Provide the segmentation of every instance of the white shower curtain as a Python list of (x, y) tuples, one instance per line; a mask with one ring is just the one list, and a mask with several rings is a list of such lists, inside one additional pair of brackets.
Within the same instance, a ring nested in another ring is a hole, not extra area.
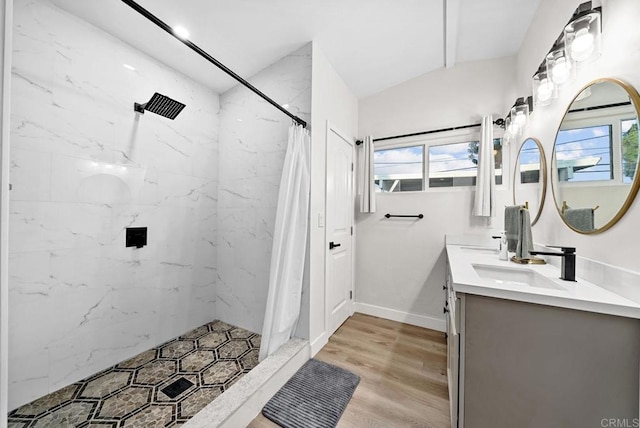
[(280, 185), (272, 251), (268, 295), (259, 358), (260, 362), (289, 340), (293, 333), (299, 317), (307, 240), (310, 184), (309, 165), (310, 139), (308, 131), (299, 124), (289, 128), (288, 145)]
[(493, 120), (492, 116), (484, 116), (481, 128), (481, 139), (479, 144), (478, 161), (478, 165), (474, 205), (472, 213), (474, 216), (491, 217), (495, 217), (496, 208), (495, 205), (495, 162), (493, 136)]
[(366, 136), (364, 139), (358, 160), (358, 194), (360, 198), (360, 212), (365, 213), (374, 213), (376, 210), (375, 189), (374, 176), (374, 151), (373, 136)]

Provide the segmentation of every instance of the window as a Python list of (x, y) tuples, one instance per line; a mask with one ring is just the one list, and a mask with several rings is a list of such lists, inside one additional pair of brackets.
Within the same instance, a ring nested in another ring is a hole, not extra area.
[(374, 178), (376, 186), (376, 191), (383, 192), (423, 191), (424, 173), (424, 145), (414, 146), (374, 151)]
[(559, 181), (577, 182), (582, 181), (612, 180), (614, 176), (612, 165), (612, 129), (611, 125), (594, 126), (563, 130), (559, 130), (555, 145), (556, 159)]
[[(470, 142), (454, 143), (429, 147), (429, 187), (475, 186), (477, 173), (479, 141), (472, 141)], [(496, 178), (496, 184), (502, 184), (502, 144), (501, 139), (494, 139), (494, 149)]]
[(538, 145), (531, 139), (527, 139), (521, 148), (518, 160), (519, 162), (520, 184), (539, 183), (540, 181), (541, 155)]
[(621, 148), (622, 152), (622, 177), (624, 183), (631, 183), (635, 177), (636, 167), (638, 160), (638, 151), (640, 142), (638, 132), (638, 123), (637, 119), (627, 119), (625, 120), (621, 120), (622, 142)]
[[(377, 192), (400, 192), (425, 190), (425, 170), (428, 170), (428, 188), (463, 186), (475, 186), (477, 171), (478, 141), (426, 146), (424, 144), (377, 150), (374, 153), (374, 178)], [(502, 184), (502, 139), (494, 139), (494, 150), (496, 166), (496, 184)], [(428, 165), (425, 165), (425, 155), (428, 151)]]

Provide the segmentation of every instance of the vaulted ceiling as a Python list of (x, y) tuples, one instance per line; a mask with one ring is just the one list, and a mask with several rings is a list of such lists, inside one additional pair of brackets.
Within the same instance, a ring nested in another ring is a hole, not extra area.
[[(459, 62), (513, 56), (518, 50), (541, 0), (182, 0), (138, 0), (139, 4), (170, 25), (182, 25), (190, 30), (189, 39), (243, 77), (248, 77), (314, 39), (346, 83), (360, 99), (430, 71)], [(235, 81), (220, 71), (119, 0), (50, 0), (56, 5), (74, 14), (179, 71), (221, 93), (235, 85)]]

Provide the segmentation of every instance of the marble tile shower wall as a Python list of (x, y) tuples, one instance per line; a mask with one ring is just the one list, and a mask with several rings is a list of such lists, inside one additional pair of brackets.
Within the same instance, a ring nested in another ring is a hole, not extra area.
[[(261, 334), (266, 304), (270, 266), (271, 249), (280, 181), (291, 119), (243, 87), (235, 87), (220, 96), (219, 176), (218, 197), (218, 265), (216, 312), (218, 319)], [(294, 114), (309, 122), (311, 109), (311, 44), (308, 44), (256, 74), (249, 81), (275, 100), (285, 105)]]
[[(217, 183), (218, 95), (107, 34), (42, 0), (23, 0), (15, 3), (15, 19), (12, 93), (10, 267), (10, 376), (9, 403), (11, 409), (80, 379), (218, 317), (215, 313)], [(188, 105), (174, 121), (149, 113), (138, 115), (133, 112), (133, 101), (146, 102), (156, 90)], [(148, 246), (141, 249), (124, 248), (126, 226), (148, 226)], [(123, 68), (123, 62), (138, 68), (135, 72)]]

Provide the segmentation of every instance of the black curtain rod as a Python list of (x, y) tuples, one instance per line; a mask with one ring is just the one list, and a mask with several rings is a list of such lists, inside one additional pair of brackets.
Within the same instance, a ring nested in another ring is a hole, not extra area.
[(259, 96), (285, 114), (299, 124), (306, 128), (306, 122), (288, 111), (279, 104), (237, 74), (189, 40), (183, 39), (174, 34), (172, 27), (164, 22), (132, 0), (121, 0), (126, 4), (168, 33), (187, 46), (208, 61), (229, 75), (237, 81)]
[(594, 106), (590, 106), (582, 108), (570, 110), (567, 112), (570, 113), (583, 112), (597, 110), (601, 109), (612, 108), (631, 105), (631, 101), (625, 101), (627, 102), (622, 102), (603, 105)]
[[(481, 126), (481, 122), (477, 124), (463, 125), (454, 127), (425, 131), (415, 133), (393, 136), (377, 138), (373, 139), (373, 142), (383, 141), (388, 140), (423, 135), (451, 131), (470, 128), (479, 127)], [(500, 118), (492, 122), (493, 124), (502, 127), (505, 125), (504, 119)], [(358, 146), (363, 143), (362, 139), (355, 142)]]

